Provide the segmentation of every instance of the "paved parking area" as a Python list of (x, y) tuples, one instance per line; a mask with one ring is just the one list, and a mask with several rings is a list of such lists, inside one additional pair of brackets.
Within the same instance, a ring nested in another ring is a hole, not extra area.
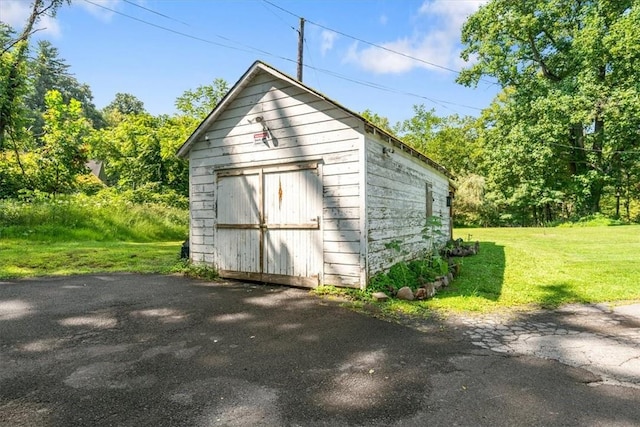
[(376, 425), (383, 426), (520, 425), (633, 426), (640, 418), (640, 392), (637, 388), (605, 383), (599, 374), (531, 355), (503, 354), (473, 344), (469, 325), (432, 322), (417, 329), (358, 314), (341, 307), (339, 303), (315, 298), (305, 290), (238, 283), (214, 283), (171, 276), (122, 274), (81, 276), (0, 282), (0, 426), (218, 426), (276, 425), (309, 426)]
[(601, 377), (604, 383), (619, 385), (640, 389), (640, 304), (631, 304), (615, 307), (600, 304), (596, 305), (569, 305), (557, 310), (472, 317), (468, 317), (460, 319), (465, 326), (464, 331), (474, 345), (496, 352), (512, 355), (529, 355), (558, 361), (567, 365), (585, 369)]

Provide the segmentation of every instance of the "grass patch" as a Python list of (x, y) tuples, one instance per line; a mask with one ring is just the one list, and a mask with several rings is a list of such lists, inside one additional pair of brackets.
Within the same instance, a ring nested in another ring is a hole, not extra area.
[(63, 195), (53, 198), (42, 195), (25, 200), (0, 200), (0, 238), (5, 239), (10, 238), (44, 242), (103, 241), (119, 241), (142, 242), (184, 240), (188, 233), (188, 210), (152, 203), (136, 203), (110, 192), (106, 192), (91, 196), (81, 194), (71, 195)]
[(78, 194), (53, 198), (42, 194), (34, 194), (23, 200), (0, 200), (0, 279), (41, 276), (117, 272), (146, 273), (182, 273), (210, 277), (212, 272), (200, 271), (179, 259), (181, 244), (188, 234), (188, 210), (155, 203), (137, 203), (111, 192), (106, 191), (93, 196)]
[(24, 239), (1, 239), (0, 244), (0, 279), (6, 279), (41, 276), (82, 274), (116, 272), (147, 273), (167, 273), (182, 272), (186, 269), (184, 262), (178, 258), (182, 241), (166, 242), (146, 242), (142, 243), (124, 242), (98, 242), (94, 241), (74, 242), (50, 242), (28, 241)]
[[(395, 300), (379, 304), (381, 310), (416, 315), (424, 311), (435, 310), (455, 312), (487, 312), (514, 309), (539, 308), (554, 308), (567, 303), (591, 303), (633, 301), (640, 301), (640, 225), (610, 227), (538, 228), (493, 228), (456, 230), (453, 237), (480, 241), (480, 251), (478, 255), (461, 259), (461, 273), (450, 287), (443, 289), (431, 300), (406, 302)], [(368, 294), (362, 291), (357, 297), (368, 300)], [(352, 291), (344, 296), (355, 298)]]
[(610, 302), (640, 299), (640, 225), (611, 227), (539, 228), (507, 228), (465, 229), (455, 233), (455, 237), (470, 238), (481, 242), (479, 256), (464, 258), (461, 275), (455, 281), (453, 287), (438, 294), (436, 298), (428, 302), (429, 307), (453, 310), (484, 311), (530, 305), (536, 307), (554, 308), (566, 303), (587, 303)]

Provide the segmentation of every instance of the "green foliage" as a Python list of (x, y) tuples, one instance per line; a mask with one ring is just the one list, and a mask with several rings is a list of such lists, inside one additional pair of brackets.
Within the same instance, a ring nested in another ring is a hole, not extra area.
[(547, 223), (559, 219), (569, 219), (600, 211), (603, 197), (614, 191), (628, 202), (638, 199), (635, 189), (640, 179), (640, 141), (637, 130), (640, 126), (640, 52), (637, 41), (640, 37), (640, 4), (633, 0), (618, 1), (554, 2), (539, 0), (524, 2), (508, 2), (493, 0), (470, 17), (463, 27), (464, 60), (474, 56), (478, 59), (460, 74), (458, 82), (475, 86), (484, 75), (497, 79), (504, 91), (483, 114), (484, 130), (480, 135), (486, 156), (483, 175), (487, 178), (486, 194), (501, 213), (513, 223), (522, 225)]
[(593, 227), (612, 226), (625, 225), (621, 220), (611, 218), (599, 213), (595, 214), (591, 215), (581, 218), (578, 221), (572, 222), (561, 223), (557, 226), (562, 227)]
[(387, 132), (392, 135), (396, 135), (390, 124), (388, 118), (379, 115), (375, 113), (368, 109), (367, 109), (361, 113), (361, 116), (374, 125)]
[(203, 279), (208, 280), (216, 280), (219, 276), (217, 270), (214, 268), (205, 264), (194, 264), (187, 261), (183, 261), (181, 268), (175, 268), (173, 272), (177, 273), (181, 273), (188, 277)]
[[(491, 228), (465, 229), (457, 231), (454, 237), (466, 237), (470, 234), (481, 241), (479, 254), (464, 259), (464, 267), (452, 286), (441, 289), (434, 298), (422, 301), (407, 301), (393, 300), (381, 303), (373, 302), (370, 297), (372, 290), (349, 292), (350, 298), (378, 306), (383, 313), (398, 313), (421, 316), (437, 311), (452, 312), (496, 312), (514, 309), (525, 310), (541, 307), (553, 308), (569, 303), (614, 303), (620, 301), (640, 301), (640, 289), (637, 285), (640, 274), (640, 265), (637, 261), (637, 255), (640, 251), (640, 225), (604, 228), (596, 226), (583, 228)], [(370, 281), (375, 289), (383, 291), (393, 284), (386, 275), (378, 275)], [(330, 294), (341, 294), (338, 289)]]
[(75, 186), (80, 193), (87, 195), (94, 195), (107, 187), (98, 177), (90, 173), (84, 175), (80, 175), (76, 177), (76, 182)]
[(84, 116), (81, 103), (73, 98), (67, 105), (58, 91), (52, 90), (45, 95), (45, 101), (47, 109), (43, 116), (44, 120), (44, 134), (42, 138), (43, 146), (38, 149), (40, 159), (37, 179), (39, 183), (38, 187), (52, 194), (56, 194), (73, 190), (75, 179), (78, 175), (87, 172), (86, 164), (87, 160), (84, 142), (91, 133), (91, 126)]
[(116, 93), (114, 100), (108, 105), (104, 109), (106, 113), (116, 112), (122, 115), (137, 115), (142, 114), (146, 112), (144, 108), (144, 103), (132, 94), (124, 93)]
[(189, 201), (187, 197), (176, 191), (170, 188), (163, 188), (159, 183), (149, 182), (134, 190), (130, 189), (118, 193), (126, 200), (136, 204), (155, 204), (164, 205), (184, 210), (188, 210), (189, 206)]
[(435, 110), (426, 110), (425, 105), (414, 105), (414, 115), (412, 118), (405, 120), (397, 126), (398, 133), (401, 135), (403, 142), (419, 151), (428, 155), (432, 155), (431, 144), (438, 130), (442, 123), (442, 119), (435, 115)]
[(175, 154), (178, 148), (193, 130), (197, 124), (195, 120), (182, 117), (154, 117), (148, 114), (122, 114), (114, 109), (108, 115), (111, 126), (95, 133), (91, 140), (91, 157), (104, 160), (108, 183), (122, 190), (136, 190), (142, 187), (155, 188), (160, 192), (168, 189), (186, 196), (188, 192), (188, 163), (183, 159), (178, 158)]
[(0, 85), (0, 151), (5, 150), (5, 138), (12, 138), (15, 144), (22, 137), (25, 115), (25, 110), (22, 104), (22, 99), (25, 93), (26, 83), (24, 76), (28, 58), (29, 37), (35, 32), (34, 27), (43, 15), (54, 17), (59, 8), (64, 2), (69, 3), (70, 0), (51, 0), (47, 2), (36, 0), (31, 3), (31, 12), (20, 35), (16, 37), (12, 29), (1, 21), (0, 24)]
[[(27, 78), (27, 64), (26, 57), (28, 50), (28, 45), (25, 40), (14, 44), (12, 49), (5, 51), (0, 57), (0, 152), (6, 149), (19, 150), (25, 136), (25, 130), (29, 124), (27, 116), (28, 111), (21, 100), (28, 91)], [(12, 30), (0, 21), (0, 37), (3, 47), (11, 43), (11, 39), (14, 34)]]
[(58, 49), (53, 46), (48, 40), (38, 40), (36, 47), (35, 58), (28, 62), (29, 90), (25, 97), (24, 102), (27, 108), (31, 127), (31, 131), (38, 141), (44, 133), (44, 120), (43, 115), (48, 107), (46, 101), (47, 92), (54, 90), (60, 93), (63, 101), (66, 105), (73, 99), (80, 103), (84, 117), (91, 121), (93, 126), (98, 128), (104, 126), (104, 120), (93, 104), (93, 95), (88, 85), (80, 83), (69, 71), (70, 67), (63, 58), (59, 57)]
[[(426, 283), (434, 280), (437, 276), (446, 275), (449, 267), (448, 262), (440, 253), (440, 245), (444, 235), (442, 231), (442, 222), (439, 217), (433, 216), (426, 219), (422, 234), (423, 239), (429, 243), (429, 247), (421, 258), (414, 260), (395, 263), (388, 271), (379, 273), (370, 278), (366, 292), (369, 294), (380, 291), (388, 294), (403, 287), (408, 287), (415, 290)], [(393, 249), (401, 254), (401, 240), (394, 240), (384, 245), (388, 249)]]
[(0, 239), (0, 280), (13, 278), (61, 275), (92, 274), (109, 272), (114, 273), (122, 272), (129, 273), (160, 273), (165, 274), (182, 273), (185, 268), (184, 263), (178, 258), (181, 241), (136, 242), (82, 241), (35, 241), (25, 237)]
[(204, 119), (215, 107), (219, 103), (229, 90), (228, 84), (224, 79), (218, 78), (209, 85), (203, 85), (198, 87), (194, 90), (187, 90), (180, 96), (176, 100), (175, 104), (177, 109), (184, 115), (195, 118), (200, 121)]
[(491, 222), (486, 219), (490, 211), (488, 201), (485, 197), (485, 177), (477, 174), (471, 174), (463, 176), (459, 176), (457, 181), (458, 185), (455, 195), (455, 199), (454, 203), (455, 209), (454, 221), (456, 226), (483, 225)]
[[(78, 82), (69, 72), (70, 68), (51, 43), (44, 41), (38, 43), (34, 60), (27, 59), (27, 43), (15, 39), (13, 32), (6, 25), (0, 24), (0, 40), (3, 50), (0, 60), (0, 169), (0, 199), (17, 197), (19, 190), (45, 191), (52, 194), (67, 193), (77, 190), (88, 194), (98, 192), (104, 186), (86, 175), (85, 163), (89, 159), (100, 161), (105, 165), (108, 186), (114, 186), (133, 200), (158, 202), (184, 207), (188, 193), (188, 162), (177, 157), (175, 153), (200, 122), (200, 115), (206, 115), (226, 93), (228, 86), (221, 78), (209, 86), (202, 86), (193, 91), (187, 91), (178, 101), (184, 115), (154, 117), (144, 112), (144, 104), (133, 95), (117, 93), (113, 102), (105, 109), (104, 117), (94, 109), (90, 87)], [(41, 4), (34, 2), (34, 12), (39, 13)]]
[(27, 238), (33, 241), (129, 241), (144, 242), (170, 240), (185, 240), (188, 230), (188, 211), (155, 203), (137, 204), (130, 200), (126, 194), (120, 196), (111, 190), (107, 189), (90, 196), (81, 194), (53, 197), (46, 193), (35, 191), (23, 191), (21, 200), (0, 200), (0, 238)]

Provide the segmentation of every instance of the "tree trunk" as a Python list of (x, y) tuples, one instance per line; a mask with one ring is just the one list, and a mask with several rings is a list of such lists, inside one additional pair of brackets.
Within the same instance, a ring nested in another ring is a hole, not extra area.
[[(605, 124), (602, 112), (603, 107), (602, 102), (598, 101), (596, 107), (596, 116), (594, 122), (594, 132), (593, 153), (596, 158), (590, 168), (596, 172), (604, 173), (603, 162), (603, 149), (605, 137)], [(597, 177), (591, 184), (590, 189), (591, 191), (590, 204), (589, 208), (592, 213), (600, 212), (600, 202), (604, 186), (604, 181), (602, 177)], [(606, 75), (606, 67), (603, 65), (598, 68), (598, 78), (599, 82), (604, 82)]]
[(583, 125), (580, 123), (575, 123), (571, 126), (570, 135), (570, 139), (572, 147), (572, 154), (569, 165), (569, 169), (572, 176), (579, 175), (584, 171), (586, 164), (586, 153), (584, 147), (584, 136)]
[(9, 73), (7, 79), (7, 87), (5, 95), (2, 99), (2, 103), (0, 103), (0, 150), (4, 150), (4, 144), (6, 132), (10, 125), (12, 118), (12, 109), (19, 91), (18, 90), (21, 83), (18, 79), (19, 75), (19, 69), (23, 61), (26, 61), (26, 54), (28, 46), (28, 39), (33, 30), (33, 27), (37, 19), (42, 12), (41, 8), (44, 0), (34, 0), (32, 10), (26, 25), (18, 40), (22, 42), (19, 46), (14, 60), (10, 67)]

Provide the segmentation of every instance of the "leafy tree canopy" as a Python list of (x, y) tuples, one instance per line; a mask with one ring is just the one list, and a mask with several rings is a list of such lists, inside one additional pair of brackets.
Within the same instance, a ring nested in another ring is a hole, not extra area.
[(492, 0), (470, 17), (463, 27), (464, 59), (475, 58), (475, 62), (460, 73), (458, 82), (472, 87), (483, 77), (495, 78), (503, 88), (503, 93), (484, 114), (486, 131), (482, 137), (491, 155), (488, 185), (500, 190), (506, 202), (527, 209), (544, 208), (547, 220), (553, 219), (553, 211), (581, 215), (600, 210), (602, 198), (609, 192), (618, 191), (638, 167), (640, 116), (640, 26), (640, 0), (583, 0), (561, 1), (535, 0), (523, 2)]
[(203, 120), (215, 107), (219, 103), (229, 90), (228, 84), (224, 79), (218, 78), (209, 85), (203, 85), (198, 87), (194, 90), (188, 90), (176, 99), (175, 104), (177, 109), (183, 114), (187, 116), (194, 117), (199, 120)]
[(141, 114), (145, 112), (144, 103), (132, 94), (126, 93), (116, 93), (114, 100), (110, 104), (105, 107), (105, 112), (111, 112), (115, 111), (123, 115), (136, 114)]

